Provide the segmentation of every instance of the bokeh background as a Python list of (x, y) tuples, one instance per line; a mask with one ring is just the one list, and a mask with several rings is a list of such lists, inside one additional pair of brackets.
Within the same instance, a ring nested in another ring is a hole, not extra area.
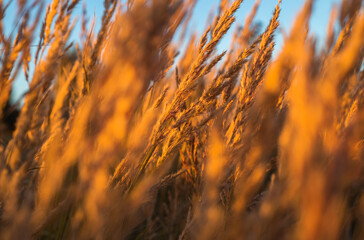
[[(322, 46), (326, 32), (326, 28), (329, 20), (332, 7), (339, 4), (341, 0), (316, 0), (313, 13), (310, 24), (310, 33), (317, 37), (317, 41), (318, 47)], [(103, 11), (103, 0), (85, 0), (77, 6), (73, 16), (79, 20), (75, 27), (71, 37), (72, 41), (76, 42), (80, 41), (81, 26), (80, 21), (84, 3), (85, 4), (89, 21), (87, 22), (91, 24), (95, 18), (95, 31), (97, 32), (100, 27), (101, 18)], [(278, 53), (284, 41), (284, 34), (288, 32), (296, 15), (301, 8), (305, 1), (303, 0), (282, 0), (282, 9), (280, 17), (280, 27), (276, 39), (276, 46), (274, 56)], [(199, 33), (203, 32), (210, 12), (217, 11), (220, 0), (198, 0), (193, 13), (191, 23), (188, 29), (188, 34), (192, 34), (194, 30)], [(261, 31), (268, 24), (275, 6), (279, 0), (262, 0), (256, 16), (256, 22), (261, 25)], [(4, 27), (8, 36), (15, 35), (14, 26), (19, 25), (19, 18), (17, 15), (16, 5), (17, 1), (13, 0), (4, 1), (4, 5), (10, 2), (4, 21)], [(28, 89), (28, 84), (26, 83), (24, 75), (20, 73), (15, 82), (12, 98), (13, 102), (19, 100)], [(244, 23), (245, 18), (252, 8), (256, 0), (245, 0), (236, 15), (236, 22)], [(228, 47), (234, 30), (234, 25), (218, 46), (218, 50), (222, 51)], [(35, 34), (34, 44), (38, 43), (38, 33)], [(46, 0), (45, 3), (49, 4), (52, 0)], [(33, 71), (32, 66), (30, 66), (30, 72)], [(30, 5), (33, 1), (29, 1)]]

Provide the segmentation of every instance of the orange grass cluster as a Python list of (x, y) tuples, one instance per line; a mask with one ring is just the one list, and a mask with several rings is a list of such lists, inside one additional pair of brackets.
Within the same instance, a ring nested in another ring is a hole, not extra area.
[[(260, 34), (254, 19), (261, 0), (256, 2), (244, 23), (237, 26), (229, 49), (220, 53), (216, 47), (235, 21), (235, 14), (239, 7), (244, 7), (243, 0), (221, 0), (216, 16), (212, 16), (205, 31), (199, 38), (196, 32), (188, 40), (186, 32), (196, 0), (105, 0), (100, 32), (95, 33), (93, 28), (87, 29), (86, 7), (81, 18), (81, 44), (70, 43), (70, 35), (76, 23), (72, 16), (75, 7), (81, 4), (79, 0), (54, 0), (48, 7), (41, 1), (17, 1), (19, 22), (16, 37), (6, 36), (4, 29), (4, 17), (8, 6), (0, 0), (0, 44), (1, 48), (0, 83), (0, 239), (364, 239), (364, 13), (361, 0), (342, 0), (340, 7), (333, 8), (324, 47), (317, 50), (315, 37), (309, 34), (309, 22), (314, 0), (307, 0), (286, 37), (282, 48), (276, 57), (272, 58), (282, 2), (278, 1), (268, 25)], [(19, 74), (24, 74), (30, 84), (13, 130), (8, 125), (12, 85)], [(39, 39), (34, 55), (30, 52), (37, 35)], [(34, 72), (29, 72), (30, 66), (34, 66)]]

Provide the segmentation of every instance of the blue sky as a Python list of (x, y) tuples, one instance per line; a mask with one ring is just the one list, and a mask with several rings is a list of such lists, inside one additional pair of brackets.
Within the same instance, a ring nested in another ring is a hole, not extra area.
[[(310, 23), (311, 33), (317, 36), (320, 43), (326, 34), (326, 29), (330, 16), (333, 4), (339, 4), (341, 0), (316, 0), (314, 7), (314, 11)], [(283, 0), (281, 5), (280, 28), (286, 33), (288, 33), (297, 14), (305, 2), (304, 0)], [(196, 6), (196, 7), (192, 21), (197, 25), (200, 31), (202, 31), (205, 24), (205, 20), (209, 11), (210, 6), (215, 6), (215, 10), (219, 4), (220, 0), (200, 0)], [(271, 17), (278, 0), (261, 0), (261, 3), (257, 13), (256, 20), (261, 21), (263, 30), (267, 26)], [(240, 8), (236, 14), (237, 22), (243, 23), (247, 15), (251, 10), (256, 0), (244, 0)], [(283, 37), (279, 32), (276, 37), (276, 53), (280, 49), (283, 42)], [(225, 49), (229, 41), (229, 36), (227, 36), (220, 45), (220, 48)], [(232, 31), (227, 34), (231, 35)]]
[[(316, 0), (313, 13), (310, 24), (311, 30), (310, 28), (311, 33), (317, 36), (319, 45), (323, 40), (326, 33), (326, 29), (333, 4), (339, 4), (341, 0)], [(194, 30), (201, 33), (206, 25), (207, 17), (211, 9), (217, 9), (220, 1), (218, 0), (198, 0), (193, 15), (189, 29), (191, 33)], [(280, 29), (284, 32), (288, 33), (291, 26), (297, 14), (305, 2), (304, 0), (283, 0), (281, 7), (280, 24)], [(271, 18), (275, 6), (279, 0), (261, 0), (261, 4), (257, 14), (256, 19), (262, 23), (263, 30)], [(90, 20), (94, 15), (96, 18), (96, 30), (100, 27), (100, 20), (103, 10), (103, 0), (85, 0), (80, 2), (86, 2), (88, 15)], [(16, 21), (15, 15), (16, 13), (16, 0), (5, 0), (5, 3), (12, 1), (3, 21), (6, 32), (10, 33)], [(247, 15), (251, 10), (255, 0), (244, 0), (240, 8), (236, 14), (236, 21), (243, 23)], [(27, 89), (27, 83), (25, 82), (23, 74), (21, 72), (15, 83), (12, 98), (17, 100)], [(218, 47), (218, 51), (220, 52), (226, 49), (229, 45), (234, 26), (233, 26), (226, 36), (221, 42)], [(283, 38), (280, 32), (276, 37), (276, 46), (275, 53), (278, 53), (283, 43)], [(78, 42), (80, 30), (79, 32), (80, 26), (77, 26), (74, 31), (70, 39)], [(82, 8), (82, 3), (75, 8), (74, 16), (81, 16)], [(51, 2), (50, 0), (46, 0), (47, 3)], [(36, 33), (36, 37), (40, 34)], [(35, 39), (35, 45), (37, 42)]]

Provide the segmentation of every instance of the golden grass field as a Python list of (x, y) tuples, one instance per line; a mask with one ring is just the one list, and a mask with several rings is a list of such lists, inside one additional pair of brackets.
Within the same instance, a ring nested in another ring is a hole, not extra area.
[[(71, 14), (80, 0), (54, 0), (48, 7), (37, 1), (29, 8), (24, 0), (17, 0), (20, 21), (15, 39), (5, 36), (3, 20), (7, 6), (0, 0), (0, 43), (1, 48), (0, 85), (0, 239), (259, 239), (364, 239), (364, 12), (361, 0), (343, 0), (340, 7), (333, 9), (323, 49), (316, 48), (316, 38), (308, 32), (313, 0), (307, 0), (285, 38), (282, 49), (272, 58), (279, 18), (281, 2), (273, 9), (270, 23), (258, 35), (254, 20), (259, 0), (239, 28), (235, 28), (230, 48), (218, 53), (216, 47), (235, 21), (234, 13), (245, 4), (242, 0), (221, 0), (218, 13), (211, 18), (203, 34), (194, 33), (188, 40), (186, 30), (196, 0), (105, 0), (100, 32), (87, 29), (86, 15), (79, 18), (82, 25), (82, 43), (70, 45), (69, 37), (75, 23)], [(10, 110), (9, 101), (14, 81), (19, 74), (25, 74), (29, 88), (13, 129), (6, 124)], [(35, 65), (33, 73), (28, 70), (31, 64)], [(184, 41), (188, 41), (187, 48), (181, 47)], [(34, 39), (40, 39), (34, 50)]]

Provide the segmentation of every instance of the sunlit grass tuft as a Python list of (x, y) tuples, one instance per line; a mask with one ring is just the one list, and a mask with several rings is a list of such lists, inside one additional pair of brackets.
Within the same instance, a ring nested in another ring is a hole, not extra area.
[[(202, 34), (194, 33), (188, 40), (185, 33), (196, 1), (167, 0), (105, 1), (100, 32), (88, 28), (86, 13), (81, 17), (82, 31), (82, 44), (72, 46), (69, 38), (75, 24), (71, 14), (80, 1), (54, 1), (44, 9), (45, 16), (40, 16), (43, 9), (42, 0), (31, 5), (25, 1), (18, 1), (20, 23), (15, 40), (4, 34), (4, 16), (7, 6), (0, 0), (0, 44), (1, 50), (0, 83), (0, 239), (341, 239), (364, 239), (364, 147), (364, 77), (363, 68), (364, 46), (364, 14), (361, 0), (343, 0), (340, 8), (334, 8), (327, 32), (326, 46), (317, 50), (315, 38), (309, 34), (309, 22), (314, 1), (307, 0), (277, 56), (272, 58), (282, 2), (278, 0), (269, 23), (262, 33), (258, 32), (254, 20), (260, 1), (256, 1), (242, 28), (236, 28), (230, 48), (218, 53), (216, 47), (235, 21), (234, 13), (245, 4), (242, 0), (221, 1), (219, 10)], [(15, 121), (18, 110), (10, 103), (13, 82), (19, 74), (24, 74), (29, 82), (29, 89)], [(38, 35), (40, 40), (34, 55), (30, 54), (33, 41)], [(28, 17), (36, 12), (36, 19)], [(34, 65), (34, 72), (30, 73), (29, 68)], [(40, 33), (35, 31), (41, 25)]]

